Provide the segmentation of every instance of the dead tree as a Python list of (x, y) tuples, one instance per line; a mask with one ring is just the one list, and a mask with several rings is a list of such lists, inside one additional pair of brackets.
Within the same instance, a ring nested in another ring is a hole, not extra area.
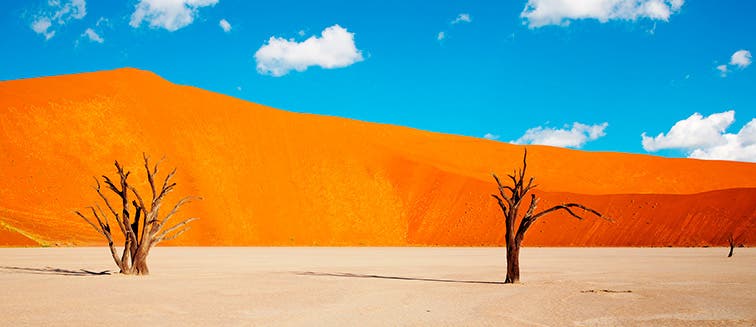
[(730, 234), (729, 238), (728, 236), (728, 241), (730, 248), (728, 256), (728, 258), (733, 256), (735, 244), (735, 240), (732, 234)]
[[(82, 218), (107, 239), (111, 254), (121, 273), (131, 275), (148, 275), (147, 257), (151, 248), (163, 241), (173, 240), (185, 232), (190, 228), (187, 224), (198, 218), (189, 218), (175, 224), (170, 227), (166, 227), (169, 221), (178, 211), (180, 207), (198, 197), (185, 197), (178, 201), (168, 213), (161, 219), (159, 214), (164, 198), (175, 188), (176, 183), (171, 181), (176, 173), (176, 169), (167, 174), (160, 188), (156, 187), (155, 179), (158, 173), (159, 162), (150, 168), (149, 158), (143, 153), (144, 165), (151, 193), (151, 201), (146, 203), (135, 187), (127, 180), (130, 175), (116, 160), (115, 165), (118, 176), (118, 181), (111, 180), (108, 176), (102, 175), (103, 181), (107, 188), (117, 196), (117, 203), (113, 203), (103, 192), (99, 181), (95, 176), (95, 189), (108, 211), (104, 211), (99, 205), (86, 208), (92, 213), (90, 218), (78, 211), (74, 212)], [(110, 224), (110, 215), (115, 221), (124, 238), (123, 252), (119, 255), (116, 248)], [(94, 217), (95, 224), (91, 218)]]
[(519, 222), (519, 227), (515, 228), (519, 212), (528, 193), (537, 186), (533, 184), (535, 177), (530, 177), (526, 184), (525, 179), (527, 164), (527, 149), (525, 149), (522, 170), (514, 170), (512, 174), (508, 176), (513, 185), (504, 185), (495, 173), (493, 177), (498, 185), (498, 194), (492, 194), (502, 211), (505, 218), (506, 233), (505, 238), (507, 253), (507, 272), (505, 283), (518, 283), (520, 274), (519, 265), (519, 254), (521, 243), (527, 231), (537, 219), (561, 209), (577, 219), (584, 219), (571, 208), (579, 208), (586, 212), (611, 221), (595, 210), (578, 203), (568, 203), (557, 205), (537, 213), (535, 213), (539, 199), (535, 194), (530, 194), (530, 202), (524, 215)]

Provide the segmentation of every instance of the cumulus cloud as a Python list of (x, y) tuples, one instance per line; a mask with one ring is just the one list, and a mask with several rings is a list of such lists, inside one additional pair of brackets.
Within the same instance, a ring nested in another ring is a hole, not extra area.
[(225, 32), (230, 32), (232, 28), (231, 24), (225, 19), (221, 19), (219, 23), (219, 25), (223, 30)]
[(676, 148), (688, 148), (707, 147), (718, 145), (721, 141), (720, 137), (727, 127), (734, 122), (734, 111), (730, 110), (722, 113), (717, 113), (704, 117), (699, 113), (695, 113), (686, 119), (676, 122), (666, 134), (660, 133), (655, 137), (647, 137), (645, 131), (642, 135), (642, 140), (643, 148), (648, 151), (655, 151), (663, 149)]
[(146, 20), (151, 28), (163, 28), (169, 31), (175, 31), (191, 24), (198, 13), (199, 8), (216, 5), (219, 0), (140, 0), (131, 16), (129, 25), (135, 28), (139, 27)]
[(520, 15), (524, 23), (531, 28), (541, 27), (547, 25), (568, 25), (572, 20), (587, 19), (595, 19), (603, 23), (612, 20), (635, 20), (643, 18), (654, 20), (668, 21), (671, 15), (679, 12), (685, 0), (529, 0)]
[(103, 43), (104, 39), (97, 33), (91, 28), (87, 28), (83, 34), (81, 36), (86, 38), (90, 41), (92, 42)]
[(496, 140), (500, 138), (500, 135), (496, 135), (491, 133), (486, 133), (483, 137), (486, 139), (492, 140)]
[(460, 13), (452, 22), (451, 20), (451, 24), (464, 23), (469, 23), (472, 21), (470, 15), (467, 13)]
[(444, 39), (445, 39), (445, 32), (441, 31), (442, 32), (439, 32), (437, 36), (437, 40), (440, 41)]
[(317, 66), (327, 69), (342, 68), (363, 60), (362, 51), (356, 48), (353, 34), (337, 24), (323, 29), (320, 37), (313, 36), (301, 42), (297, 42), (293, 39), (287, 40), (283, 38), (273, 36), (261, 48), (257, 50), (254, 56), (256, 60), (258, 73), (267, 74), (278, 77), (288, 74), (292, 69), (301, 72), (312, 66)]
[(735, 111), (731, 110), (719, 113), (715, 113), (705, 117), (699, 113), (695, 113), (686, 119), (676, 122), (667, 133), (661, 133), (654, 137), (650, 137), (642, 133), (642, 143), (644, 150), (652, 152), (665, 149), (674, 149), (686, 151), (691, 158), (745, 161), (756, 162), (756, 118), (751, 119), (738, 133), (733, 134), (725, 132), (735, 120)]
[(748, 67), (752, 62), (752, 57), (750, 51), (744, 50), (739, 50), (734, 53), (731, 57), (729, 64), (733, 66), (737, 66), (737, 67), (742, 69)]
[(47, 41), (56, 35), (55, 28), (64, 25), (73, 19), (83, 19), (86, 15), (86, 4), (85, 0), (71, 0), (67, 1), (51, 0), (47, 2), (47, 7), (37, 14), (31, 24), (32, 30), (38, 34), (43, 35)]
[(607, 121), (601, 124), (590, 125), (574, 122), (571, 127), (567, 126), (563, 129), (556, 129), (548, 127), (543, 127), (539, 126), (534, 128), (528, 129), (523, 136), (518, 139), (510, 142), (517, 144), (534, 144), (547, 145), (561, 147), (581, 148), (586, 142), (595, 140), (606, 135), (604, 131), (608, 125)]

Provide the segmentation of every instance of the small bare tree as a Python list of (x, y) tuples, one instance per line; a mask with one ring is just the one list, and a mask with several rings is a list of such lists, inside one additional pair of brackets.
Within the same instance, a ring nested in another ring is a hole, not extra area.
[(727, 240), (729, 245), (729, 249), (728, 258), (733, 256), (734, 254), (734, 248), (737, 247), (744, 247), (744, 244), (745, 240), (742, 234), (738, 237), (735, 237), (733, 233), (730, 233)]
[(170, 227), (165, 228), (168, 222), (178, 211), (180, 207), (198, 197), (185, 197), (178, 201), (163, 219), (159, 219), (159, 213), (164, 197), (174, 189), (176, 183), (171, 181), (176, 172), (176, 168), (166, 176), (161, 187), (157, 189), (155, 181), (158, 171), (159, 162), (150, 169), (149, 158), (143, 153), (144, 166), (152, 196), (150, 203), (145, 203), (136, 188), (130, 184), (127, 179), (130, 174), (115, 160), (115, 165), (119, 180), (115, 182), (105, 175), (102, 176), (103, 182), (118, 197), (120, 208), (116, 209), (109, 199), (102, 191), (100, 181), (95, 177), (96, 184), (95, 189), (116, 222), (124, 238), (123, 253), (119, 256), (115, 246), (108, 214), (98, 205), (88, 208), (97, 223), (78, 211), (74, 212), (82, 218), (107, 239), (111, 254), (121, 273), (131, 275), (148, 275), (147, 257), (151, 248), (163, 241), (175, 239), (190, 228), (187, 224), (198, 218), (189, 218), (179, 222)]
[(519, 253), (522, 240), (529, 227), (539, 218), (559, 210), (563, 210), (578, 219), (584, 219), (570, 208), (578, 208), (602, 218), (611, 221), (596, 211), (578, 203), (568, 203), (554, 206), (541, 212), (535, 213), (539, 198), (534, 194), (530, 194), (530, 203), (525, 214), (520, 221), (519, 226), (515, 232), (515, 225), (518, 217), (518, 213), (529, 191), (537, 187), (533, 183), (535, 177), (530, 177), (526, 185), (525, 176), (527, 165), (527, 149), (525, 149), (522, 170), (514, 170), (512, 174), (508, 176), (512, 182), (511, 186), (503, 184), (496, 174), (492, 174), (498, 186), (499, 194), (492, 194), (504, 214), (506, 229), (505, 238), (507, 253), (507, 272), (505, 283), (518, 283), (520, 274), (519, 265)]

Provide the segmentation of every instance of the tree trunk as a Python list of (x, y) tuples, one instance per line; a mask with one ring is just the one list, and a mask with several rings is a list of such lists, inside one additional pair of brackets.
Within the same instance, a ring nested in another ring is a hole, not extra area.
[(512, 244), (516, 242), (512, 242), (507, 244), (507, 273), (505, 283), (519, 283), (520, 274), (519, 265), (519, 251), (520, 249), (518, 244)]
[(149, 275), (149, 271), (147, 263), (147, 259), (149, 251), (149, 248), (145, 249), (140, 249), (136, 254), (134, 258), (133, 265), (133, 274), (138, 275)]
[(729, 252), (728, 257), (732, 257), (734, 251), (735, 243), (734, 237), (731, 234), (728, 239), (728, 241), (730, 248)]

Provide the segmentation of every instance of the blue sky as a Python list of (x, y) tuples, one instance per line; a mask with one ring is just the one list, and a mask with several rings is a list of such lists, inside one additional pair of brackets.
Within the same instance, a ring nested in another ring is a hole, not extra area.
[(427, 1), (319, 1), (165, 0), (101, 1), (86, 0), (28, 1), (1, 1), (0, 80), (6, 80), (129, 67), (151, 70), (172, 82), (191, 85), (290, 111), (324, 114), (476, 137), (488, 136), (502, 142), (540, 143), (597, 151), (616, 151), (680, 157), (756, 161), (756, 66), (751, 65), (751, 52), (756, 50), (756, 1), (591, 0), (445, 1), (431, 4)]

